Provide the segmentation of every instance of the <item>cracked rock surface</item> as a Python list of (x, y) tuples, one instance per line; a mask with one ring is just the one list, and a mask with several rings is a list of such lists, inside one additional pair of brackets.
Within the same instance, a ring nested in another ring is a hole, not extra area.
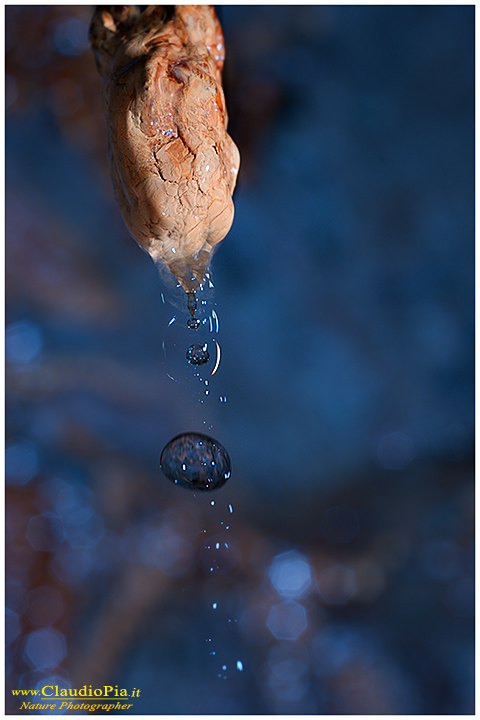
[(104, 79), (104, 106), (108, 128), (108, 153), (115, 195), (129, 232), (157, 263), (164, 263), (187, 292), (195, 289), (202, 280), (214, 248), (227, 234), (232, 224), (234, 212), (232, 197), (239, 167), (239, 151), (226, 131), (228, 119), (221, 81), (224, 52), (223, 34), (212, 6), (204, 5), (147, 6), (142, 12), (138, 6), (97, 6), (90, 26), (90, 38), (99, 71)]

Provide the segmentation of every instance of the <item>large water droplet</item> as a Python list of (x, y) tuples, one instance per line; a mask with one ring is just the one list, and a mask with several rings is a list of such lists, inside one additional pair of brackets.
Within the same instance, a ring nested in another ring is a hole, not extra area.
[(173, 482), (194, 490), (211, 490), (222, 486), (231, 475), (231, 463), (226, 449), (216, 440), (206, 435), (198, 433), (184, 433), (173, 438), (163, 449), (160, 460), (160, 466), (167, 477)]
[(209, 359), (209, 355), (207, 347), (207, 344), (194, 343), (190, 346), (187, 351), (186, 356), (187, 360), (190, 364), (197, 365), (205, 364)]

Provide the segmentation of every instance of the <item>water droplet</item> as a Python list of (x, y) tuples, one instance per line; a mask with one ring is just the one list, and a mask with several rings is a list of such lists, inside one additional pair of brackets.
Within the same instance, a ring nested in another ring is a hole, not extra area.
[[(194, 490), (211, 490), (220, 487), (226, 482), (227, 476), (230, 472), (230, 459), (226, 450), (218, 441), (206, 435), (198, 433), (187, 433), (176, 436), (163, 449), (160, 460), (160, 466), (165, 474), (171, 481)], [(214, 500), (210, 504), (215, 505)]]
[(197, 365), (205, 364), (209, 359), (209, 354), (207, 348), (207, 344), (203, 344), (195, 343), (188, 348), (186, 355), (187, 360), (190, 364)]
[(212, 500), (210, 504), (212, 505), (210, 506), (214, 506), (215, 505), (215, 501)]
[(223, 671), (227, 670), (227, 666), (225, 665), (223, 665), (222, 668), (222, 670), (225, 670)]
[(176, 320), (176, 316), (173, 316), (170, 321), (169, 320), (168, 326), (171, 326)]
[(190, 329), (197, 330), (200, 325), (200, 320), (197, 318), (192, 318), (187, 321), (187, 327)]
[(216, 602), (214, 603), (213, 604), (212, 606), (214, 610), (215, 609), (217, 608), (217, 603)]
[(216, 546), (217, 551), (220, 547), (220, 543), (217, 542), (216, 545)]
[(197, 300), (195, 291), (192, 291), (187, 294), (187, 305), (188, 309), (192, 316), (192, 318), (197, 309)]
[(229, 504), (229, 509), (230, 513), (233, 513), (233, 508), (231, 504)]
[(239, 671), (243, 671), (243, 664), (239, 659), (237, 662), (237, 668)]

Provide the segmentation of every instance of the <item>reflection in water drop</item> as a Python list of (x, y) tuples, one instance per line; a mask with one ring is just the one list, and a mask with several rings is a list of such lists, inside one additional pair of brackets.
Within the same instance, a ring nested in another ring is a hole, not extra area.
[(186, 433), (175, 437), (163, 449), (160, 460), (160, 466), (167, 477), (173, 482), (194, 490), (211, 490), (222, 486), (231, 475), (231, 466), (230, 459), (226, 450), (218, 441), (208, 436), (198, 433)]
[(196, 330), (199, 328), (200, 324), (200, 320), (197, 318), (190, 318), (187, 322), (187, 327), (190, 329)]
[(209, 353), (207, 349), (207, 344), (194, 343), (190, 346), (187, 351), (186, 356), (187, 360), (190, 364), (197, 365), (205, 364), (209, 359)]

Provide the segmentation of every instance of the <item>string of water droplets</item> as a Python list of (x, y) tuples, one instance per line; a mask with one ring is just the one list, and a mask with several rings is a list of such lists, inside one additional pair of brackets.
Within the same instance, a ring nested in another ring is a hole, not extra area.
[[(190, 317), (182, 323), (182, 308), (168, 320), (167, 331), (170, 335), (162, 344), (165, 362), (169, 366), (168, 377), (188, 390), (192, 390), (191, 380), (196, 380), (198, 384), (194, 386), (193, 397), (207, 410), (204, 404), (213, 402), (210, 391), (221, 361), (221, 349), (219, 341), (220, 322), (212, 298), (205, 297), (205, 291), (212, 291), (214, 286), (209, 274), (205, 283), (200, 286), (198, 294), (193, 292), (187, 294), (186, 310)], [(226, 450), (219, 441), (201, 433), (187, 432), (175, 437), (163, 449), (160, 465), (167, 477), (175, 483), (193, 489), (195, 498), (197, 490), (208, 491), (221, 487), (230, 477), (230, 460)], [(225, 539), (208, 542), (209, 531), (204, 527), (204, 549), (212, 555), (208, 565), (210, 578), (220, 570), (218, 552), (230, 552), (230, 543)], [(231, 661), (219, 661), (217, 677), (227, 679), (228, 669), (232, 667)], [(216, 500), (209, 500), (210, 513), (206, 512), (212, 532), (215, 525), (213, 510), (216, 506)], [(209, 657), (217, 659), (217, 648), (211, 646), (212, 638), (208, 636)], [(211, 608), (217, 617), (222, 605), (218, 599), (212, 602)], [(232, 666), (239, 672), (243, 672), (243, 661), (237, 658)], [(230, 529), (230, 520), (220, 519), (220, 525), (227, 533)], [(218, 395), (219, 404), (227, 403), (227, 396), (222, 393)], [(203, 423), (209, 431), (213, 429), (213, 424), (204, 418)], [(224, 506), (230, 516), (233, 512), (233, 505), (229, 503)], [(228, 617), (227, 624), (237, 623), (237, 617)], [(190, 342), (193, 336), (196, 342)]]
[[(243, 662), (240, 658), (231, 662), (218, 659), (217, 668), (217, 678), (225, 680), (228, 678), (228, 671), (233, 669), (239, 672), (243, 672)], [(210, 544), (204, 544), (205, 549), (213, 552), (222, 550), (224, 548), (228, 551), (230, 547), (229, 541), (218, 541)], [(216, 616), (222, 609), (220, 600), (216, 600), (211, 603), (211, 610)], [(213, 555), (210, 568), (210, 573), (215, 574), (215, 571), (220, 569), (218, 565), (215, 565), (215, 555)], [(210, 645), (209, 655), (213, 658), (217, 659), (217, 648)], [(227, 525), (225, 520), (220, 520), (220, 524), (226, 532), (230, 529), (230, 520)], [(233, 506), (230, 502), (228, 506), (222, 505), (222, 510), (228, 508), (229, 515), (233, 514), (234, 510)], [(238, 622), (237, 617), (227, 617), (227, 624), (234, 624)], [(210, 505), (212, 508), (216, 506), (216, 501), (211, 500)], [(213, 642), (212, 637), (205, 640), (209, 643)], [(219, 637), (223, 636), (222, 630), (220, 629)], [(208, 533), (205, 528), (203, 533)]]

